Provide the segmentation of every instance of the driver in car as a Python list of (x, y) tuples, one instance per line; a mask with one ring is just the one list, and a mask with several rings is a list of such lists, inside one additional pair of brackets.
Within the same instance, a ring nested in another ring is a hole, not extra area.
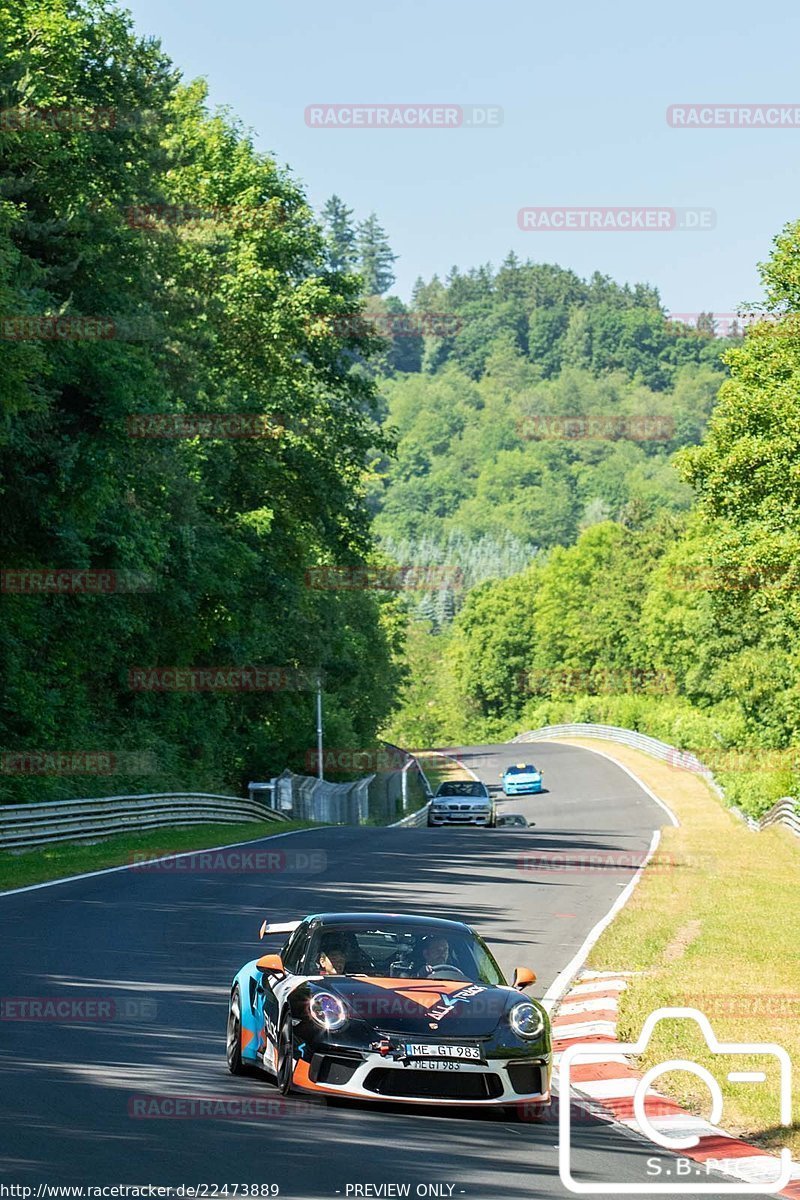
[(419, 964), (420, 977), (429, 977), (435, 974), (433, 967), (448, 963), (450, 950), (448, 940), (441, 935), (435, 934), (423, 938), (421, 949), (421, 960)]
[(322, 974), (367, 974), (374, 973), (374, 965), (368, 956), (362, 950), (356, 938), (351, 932), (336, 930), (324, 934), (317, 959), (318, 967)]
[(331, 947), (325, 952), (320, 953), (319, 966), (322, 974), (327, 975), (340, 975), (345, 973), (346, 957), (344, 949)]

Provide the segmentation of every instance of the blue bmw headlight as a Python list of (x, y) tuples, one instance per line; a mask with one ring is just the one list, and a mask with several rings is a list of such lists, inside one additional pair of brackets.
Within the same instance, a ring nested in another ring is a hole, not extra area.
[(521, 1038), (528, 1040), (532, 1040), (540, 1036), (544, 1028), (544, 1017), (538, 1008), (527, 999), (514, 1005), (508, 1013), (509, 1022), (513, 1031)]

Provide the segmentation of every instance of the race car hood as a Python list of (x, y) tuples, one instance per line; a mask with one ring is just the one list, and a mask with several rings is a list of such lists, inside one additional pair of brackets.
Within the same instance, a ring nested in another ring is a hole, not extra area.
[(462, 981), (424, 979), (420, 980), (374, 977), (326, 976), (317, 986), (338, 994), (353, 1014), (377, 1030), (430, 1036), (433, 1030), (443, 1037), (478, 1037), (490, 1035), (509, 1008), (521, 998), (520, 993), (509, 987), (498, 987)]

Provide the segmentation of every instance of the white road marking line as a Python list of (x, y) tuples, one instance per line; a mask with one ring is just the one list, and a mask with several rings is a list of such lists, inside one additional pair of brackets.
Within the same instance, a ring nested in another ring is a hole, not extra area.
[(660, 830), (654, 830), (649, 849), (641, 865), (627, 885), (614, 902), (606, 915), (595, 925), (574, 957), (559, 974), (550, 986), (541, 1001), (542, 1005), (550, 1012), (566, 990), (602, 933), (628, 900), (648, 863), (655, 852), (660, 842)]
[[(631, 778), (636, 782), (639, 787), (667, 813), (672, 824), (676, 827), (680, 825), (679, 819), (669, 806), (643, 781), (633, 771), (611, 755), (601, 750), (582, 745), (578, 748), (600, 756), (615, 764)], [(561, 740), (553, 738), (554, 741)]]

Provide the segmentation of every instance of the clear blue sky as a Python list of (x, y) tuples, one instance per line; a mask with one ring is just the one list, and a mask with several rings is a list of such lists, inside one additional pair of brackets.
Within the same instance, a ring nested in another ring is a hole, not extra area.
[[(800, 217), (800, 128), (684, 130), (667, 127), (666, 106), (682, 102), (800, 103), (800, 5), (794, 0), (681, 5), (507, 0), (356, 0), (278, 4), (255, 0), (135, 0), (129, 5), (139, 33), (156, 35), (186, 77), (206, 76), (213, 103), (228, 104), (255, 132), (257, 146), (291, 167), (317, 209), (335, 191), (362, 217), (375, 209), (399, 257), (395, 291), (406, 299), (415, 278), (501, 260), (507, 252), (567, 266), (584, 276), (597, 269), (621, 281), (653, 283), (671, 311), (728, 311), (761, 295), (755, 264), (768, 256), (772, 239), (786, 221)], [(313, 129), (303, 122), (306, 104), (380, 101), (494, 104), (504, 108), (503, 126), (491, 130)], [(697, 205), (717, 210), (716, 228), (705, 232), (522, 232), (515, 218), (521, 206), (563, 205)]]

